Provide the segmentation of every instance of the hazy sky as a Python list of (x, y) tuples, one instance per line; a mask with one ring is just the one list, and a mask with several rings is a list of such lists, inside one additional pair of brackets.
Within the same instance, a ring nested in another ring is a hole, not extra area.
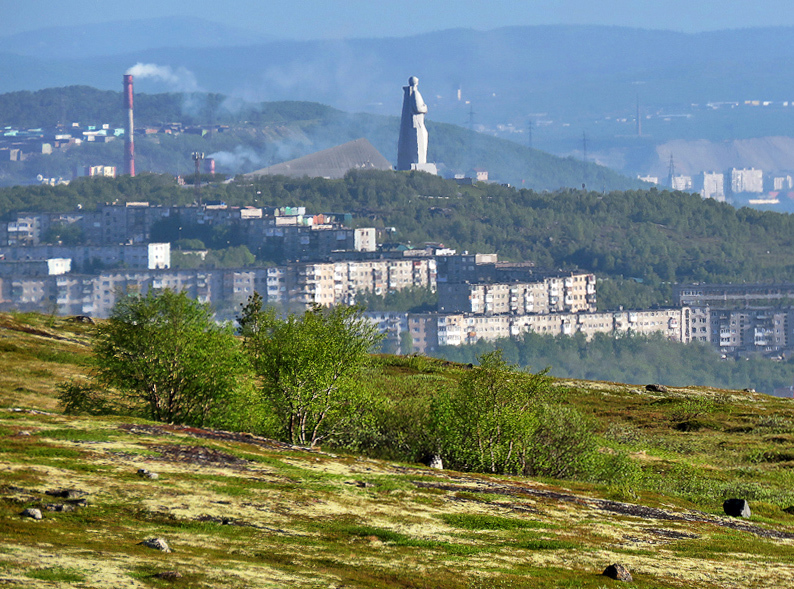
[(487, 29), (511, 25), (560, 24), (603, 24), (692, 32), (721, 29), (765, 26), (794, 25), (794, 0), (454, 0), (94, 0), (0, 0), (0, 35), (59, 25), (91, 24), (128, 19), (191, 15), (277, 37), (302, 39), (324, 38), (402, 36), (456, 27)]

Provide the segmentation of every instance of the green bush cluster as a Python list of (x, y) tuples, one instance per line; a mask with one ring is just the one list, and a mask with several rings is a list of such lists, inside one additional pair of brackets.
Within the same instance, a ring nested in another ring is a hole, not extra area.
[(180, 293), (169, 291), (122, 297), (108, 321), (98, 325), (94, 342), (95, 367), (90, 379), (62, 384), (59, 391), (61, 405), (66, 413), (141, 415), (159, 421), (251, 431), (302, 446), (325, 445), (413, 463), (439, 454), (448, 466), (459, 470), (601, 480), (627, 476), (630, 470), (620, 455), (600, 453), (593, 422), (565, 402), (563, 391), (554, 388), (548, 372), (530, 373), (506, 362), (499, 351), (480, 356), (478, 366), (451, 368), (439, 373), (442, 362), (420, 356), (398, 358), (369, 355), (380, 339), (374, 325), (364, 319), (358, 307), (323, 308), (316, 305), (301, 315), (279, 316), (255, 293), (240, 312), (238, 338), (229, 327), (216, 324), (209, 308)]

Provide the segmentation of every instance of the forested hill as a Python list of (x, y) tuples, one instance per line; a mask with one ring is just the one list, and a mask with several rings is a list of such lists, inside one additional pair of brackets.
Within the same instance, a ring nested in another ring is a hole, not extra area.
[[(433, 240), (461, 250), (498, 253), (503, 259), (534, 261), (539, 267), (578, 268), (596, 272), (601, 279), (598, 297), (603, 308), (616, 304), (639, 307), (669, 302), (670, 282), (693, 282), (794, 281), (794, 216), (733, 207), (694, 195), (653, 189), (606, 193), (572, 190), (545, 193), (490, 184), (462, 187), (451, 181), (421, 173), (355, 172), (341, 180), (265, 178), (204, 187), (204, 199), (220, 199), (231, 205), (305, 205), (309, 211), (353, 211), (360, 226), (396, 227), (395, 240), (417, 244)], [(86, 210), (99, 202), (147, 200), (153, 204), (186, 203), (192, 201), (193, 192), (178, 187), (166, 176), (146, 175), (134, 178), (84, 179), (59, 187), (19, 187), (0, 189), (0, 214), (23, 209), (50, 209), (69, 210), (81, 203)]]
[[(365, 137), (388, 159), (396, 164), (399, 117), (346, 113), (318, 103), (289, 101), (281, 102), (246, 103), (218, 94), (139, 94), (135, 96), (135, 124), (139, 127), (177, 121), (187, 125), (229, 125), (225, 133), (173, 136), (160, 134), (136, 140), (136, 166), (139, 171), (176, 174), (189, 173), (193, 165), (189, 154), (198, 150), (215, 157), (219, 172), (234, 174), (247, 172)], [(642, 183), (601, 166), (570, 158), (562, 158), (509, 141), (478, 133), (458, 126), (436, 122), (429, 115), (428, 126), (430, 137), (428, 158), (447, 173), (468, 173), (474, 168), (486, 168), (493, 180), (540, 190), (554, 190), (564, 187), (581, 187), (583, 182), (597, 190), (622, 190), (643, 187)], [(0, 125), (24, 128), (50, 127), (70, 123), (123, 125), (122, 93), (81, 86), (0, 94)], [(108, 144), (85, 145), (64, 153), (31, 157), (29, 161), (0, 164), (0, 184), (29, 183), (37, 175), (70, 177), (75, 165), (122, 165), (123, 150), (119, 141)]]

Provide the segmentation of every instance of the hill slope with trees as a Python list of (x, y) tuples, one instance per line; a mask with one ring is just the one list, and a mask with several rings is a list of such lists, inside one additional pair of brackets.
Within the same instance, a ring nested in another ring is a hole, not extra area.
[[(396, 227), (392, 240), (417, 245), (427, 242), (441, 242), (459, 250), (499, 254), (503, 260), (531, 261), (541, 268), (577, 268), (594, 272), (599, 276), (599, 307), (609, 309), (620, 305), (637, 308), (671, 303), (671, 283), (716, 282), (794, 281), (794, 216), (734, 207), (695, 195), (653, 189), (603, 193), (578, 190), (540, 192), (481, 183), (474, 186), (460, 186), (451, 181), (421, 173), (379, 172), (354, 172), (339, 180), (266, 177), (205, 186), (204, 198), (221, 200), (231, 205), (306, 206), (308, 211), (352, 211), (359, 226)], [(89, 210), (98, 203), (146, 200), (154, 205), (185, 204), (193, 202), (194, 192), (178, 186), (166, 176), (142, 175), (136, 178), (82, 179), (67, 186), (16, 187), (0, 189), (0, 215), (22, 210), (74, 210), (78, 204)]]
[[(136, 138), (136, 169), (155, 173), (188, 174), (193, 168), (191, 152), (200, 151), (215, 158), (219, 173), (234, 174), (251, 171), (365, 137), (390, 161), (395, 161), (400, 118), (359, 113), (353, 114), (315, 103), (290, 101), (280, 102), (247, 103), (218, 94), (140, 94), (135, 95), (135, 121), (138, 128), (177, 121), (187, 125), (227, 125), (222, 133), (167, 135), (161, 134)], [(620, 190), (643, 187), (643, 183), (590, 162), (554, 156), (516, 143), (436, 121), (428, 120), (430, 138), (428, 156), (446, 173), (470, 174), (473, 168), (487, 169), (492, 180), (543, 190), (554, 190), (564, 187), (580, 187), (584, 182), (598, 190)], [(0, 123), (25, 128), (47, 127), (75, 122), (123, 127), (122, 93), (96, 90), (83, 85), (64, 88), (0, 94)], [(70, 178), (75, 165), (114, 165), (123, 170), (123, 146), (121, 140), (106, 144), (88, 144), (50, 155), (34, 155), (24, 162), (5, 162), (0, 165), (0, 181), (6, 185), (31, 182), (36, 175)]]

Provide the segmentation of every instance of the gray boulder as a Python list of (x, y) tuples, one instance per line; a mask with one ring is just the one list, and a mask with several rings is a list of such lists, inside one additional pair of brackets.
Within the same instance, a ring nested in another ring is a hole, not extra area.
[(627, 582), (633, 582), (632, 576), (628, 568), (621, 564), (616, 563), (608, 566), (602, 574), (612, 579)]
[(149, 548), (158, 550), (162, 552), (168, 553), (172, 552), (169, 546), (165, 540), (161, 538), (151, 538), (138, 543)]
[(42, 514), (40, 510), (36, 508), (27, 508), (20, 514), (24, 517), (28, 517), (38, 521), (42, 519)]
[(733, 517), (751, 518), (751, 511), (748, 503), (746, 500), (742, 499), (731, 498), (726, 500), (723, 504), (723, 508), (726, 515)]

